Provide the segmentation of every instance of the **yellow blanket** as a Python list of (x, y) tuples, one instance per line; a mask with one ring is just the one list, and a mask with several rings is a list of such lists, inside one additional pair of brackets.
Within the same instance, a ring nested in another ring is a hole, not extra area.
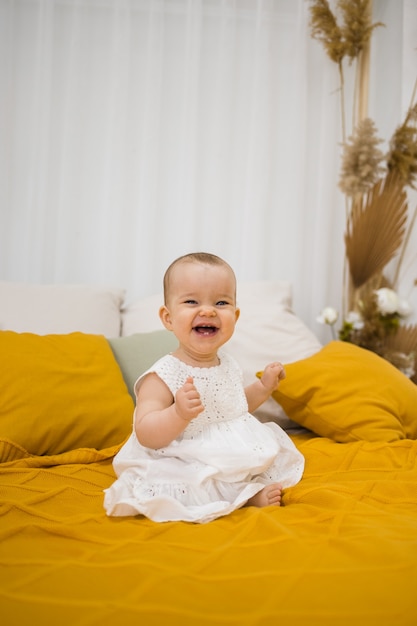
[(115, 449), (95, 454), (88, 450), (51, 457), (30, 457), (0, 465), (0, 622), (5, 626), (131, 626), (168, 624), (172, 626), (316, 626), (415, 626), (417, 622), (417, 441), (404, 440), (389, 444), (361, 442), (338, 444), (328, 439), (300, 435), (294, 440), (307, 459), (303, 480), (285, 494), (283, 508), (244, 508), (204, 526), (180, 522), (158, 524), (143, 518), (106, 518), (103, 507), (103, 491), (114, 479), (111, 462)]

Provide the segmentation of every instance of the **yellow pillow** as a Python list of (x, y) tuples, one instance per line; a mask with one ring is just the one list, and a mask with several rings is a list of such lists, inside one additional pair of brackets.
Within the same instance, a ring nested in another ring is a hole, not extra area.
[(346, 442), (358, 440), (377, 441), (392, 441), (406, 438), (417, 439), (417, 387), (402, 373), (388, 362), (374, 353), (346, 342), (332, 341), (311, 357), (286, 365), (286, 379), (281, 382), (279, 387), (273, 394), (273, 398), (280, 404), (291, 419), (319, 435), (331, 438), (338, 442)]
[(102, 449), (120, 443), (129, 435), (132, 425), (133, 402), (129, 394), (108, 342), (103, 336), (78, 333), (41, 336), (29, 333), (20, 334), (9, 331), (0, 331), (0, 437), (20, 446), (32, 455), (47, 455), (58, 454), (80, 448)]

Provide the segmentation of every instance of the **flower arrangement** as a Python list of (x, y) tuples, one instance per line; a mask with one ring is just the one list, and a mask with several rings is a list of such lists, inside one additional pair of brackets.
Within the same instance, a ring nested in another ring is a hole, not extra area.
[[(389, 142), (388, 153), (383, 153), (379, 147), (382, 141), (378, 136), (375, 124), (367, 115), (370, 45), (372, 33), (382, 23), (372, 23), (372, 0), (335, 0), (330, 8), (329, 0), (311, 0), (310, 5), (310, 25), (312, 37), (323, 44), (326, 54), (339, 67), (343, 149), (339, 187), (345, 196), (346, 214), (345, 249), (345, 266), (343, 280), (343, 313), (338, 338), (375, 352), (395, 365), (416, 383), (415, 360), (417, 353), (417, 325), (406, 324), (406, 319), (411, 313), (410, 305), (397, 294), (401, 266), (417, 217), (417, 207), (410, 214), (406, 187), (416, 189), (417, 175), (417, 104), (413, 104), (415, 95), (403, 121), (394, 132)], [(352, 135), (346, 140), (344, 73), (345, 62), (355, 65), (355, 90), (353, 100)], [(337, 310), (332, 307), (325, 307), (317, 320), (331, 326), (333, 338), (336, 338), (335, 325), (339, 318)]]

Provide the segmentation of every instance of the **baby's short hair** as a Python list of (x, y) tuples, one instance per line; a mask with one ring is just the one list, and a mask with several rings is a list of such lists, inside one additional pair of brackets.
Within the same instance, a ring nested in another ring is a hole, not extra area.
[(169, 288), (170, 277), (173, 269), (179, 264), (185, 262), (194, 262), (209, 265), (215, 265), (229, 268), (233, 275), (235, 276), (234, 272), (230, 265), (223, 259), (217, 255), (205, 252), (194, 252), (192, 253), (188, 253), (179, 257), (172, 262), (167, 269), (164, 275), (163, 281), (164, 303), (167, 304), (167, 300)]

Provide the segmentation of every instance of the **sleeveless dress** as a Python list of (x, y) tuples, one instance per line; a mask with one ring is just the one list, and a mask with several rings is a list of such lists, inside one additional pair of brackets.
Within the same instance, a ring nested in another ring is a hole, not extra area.
[(249, 413), (240, 369), (232, 357), (220, 352), (220, 365), (202, 369), (188, 365), (171, 355), (162, 357), (134, 383), (136, 390), (144, 376), (154, 371), (165, 383), (174, 397), (178, 389), (192, 376), (205, 410), (189, 423), (183, 433), (165, 447), (157, 449), (146, 448), (137, 441), (134, 429), (130, 437), (114, 458), (113, 466), (118, 479), (105, 491), (104, 506), (109, 516), (128, 516), (141, 514), (157, 522), (178, 520), (203, 523), (227, 514), (242, 506), (268, 483), (279, 482), (285, 488), (295, 485), (301, 478), (304, 468), (304, 458), (286, 433), (275, 423), (262, 423)]

